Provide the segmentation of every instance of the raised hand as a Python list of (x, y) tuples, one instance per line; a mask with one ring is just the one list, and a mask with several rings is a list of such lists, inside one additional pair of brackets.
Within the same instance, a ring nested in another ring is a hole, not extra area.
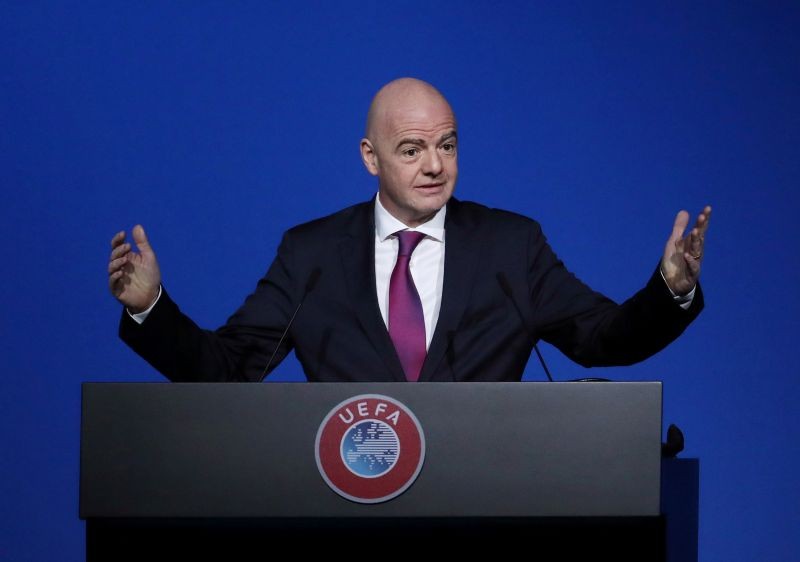
[(694, 226), (687, 237), (683, 236), (689, 221), (689, 213), (681, 210), (677, 215), (674, 223), (672, 232), (666, 244), (661, 264), (661, 270), (670, 289), (677, 295), (686, 295), (694, 288), (699, 278), (704, 250), (704, 241), (712, 210), (710, 206), (706, 206), (699, 215)]
[(111, 240), (112, 249), (108, 265), (109, 281), (109, 287), (113, 296), (129, 309), (133, 313), (142, 312), (151, 306), (155, 301), (158, 295), (161, 282), (160, 270), (154, 253), (149, 243), (142, 225), (138, 225), (133, 228), (132, 235), (139, 253), (133, 251), (130, 243), (126, 242), (124, 231), (118, 232)]

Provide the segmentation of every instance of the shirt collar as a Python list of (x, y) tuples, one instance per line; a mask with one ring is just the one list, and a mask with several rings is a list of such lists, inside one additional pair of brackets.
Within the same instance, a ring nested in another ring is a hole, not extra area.
[(441, 208), (430, 220), (415, 228), (409, 227), (397, 219), (384, 208), (380, 201), (380, 197), (376, 195), (374, 214), (375, 220), (376, 232), (380, 241), (384, 241), (397, 232), (403, 230), (417, 231), (440, 242), (444, 241), (446, 205)]

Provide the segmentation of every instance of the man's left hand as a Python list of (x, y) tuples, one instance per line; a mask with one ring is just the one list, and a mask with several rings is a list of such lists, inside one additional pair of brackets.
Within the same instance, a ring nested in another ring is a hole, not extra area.
[(688, 226), (689, 218), (689, 213), (683, 210), (678, 213), (675, 220), (672, 233), (666, 244), (661, 264), (661, 270), (667, 284), (674, 294), (681, 296), (688, 294), (696, 285), (699, 277), (703, 258), (705, 234), (707, 230), (712, 210), (710, 206), (706, 206), (699, 215), (694, 226), (688, 236), (684, 237), (684, 232)]

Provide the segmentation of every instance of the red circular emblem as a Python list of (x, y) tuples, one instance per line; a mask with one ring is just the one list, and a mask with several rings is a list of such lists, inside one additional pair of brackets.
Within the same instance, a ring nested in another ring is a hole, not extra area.
[(327, 484), (336, 492), (349, 500), (361, 503), (377, 503), (389, 500), (401, 494), (415, 481), (422, 467), (425, 454), (425, 441), (421, 426), (415, 415), (403, 404), (387, 396), (374, 394), (366, 394), (349, 398), (333, 408), (321, 423), (316, 436), (315, 449), (317, 465), (321, 475)]

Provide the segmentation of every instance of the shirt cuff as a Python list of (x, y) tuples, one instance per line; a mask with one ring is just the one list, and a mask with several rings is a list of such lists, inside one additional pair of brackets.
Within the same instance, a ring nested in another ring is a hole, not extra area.
[(659, 271), (664, 282), (671, 294), (674, 300), (682, 309), (687, 310), (690, 308), (695, 295), (696, 289), (696, 285), (685, 295), (676, 295), (669, 286), (664, 276), (663, 271), (659, 267)]
[(152, 310), (159, 300), (162, 293), (162, 289), (160, 285), (158, 293), (156, 298), (150, 306), (145, 310), (139, 313), (131, 313), (126, 307), (126, 310), (129, 315), (137, 324), (141, 325), (146, 319)]

